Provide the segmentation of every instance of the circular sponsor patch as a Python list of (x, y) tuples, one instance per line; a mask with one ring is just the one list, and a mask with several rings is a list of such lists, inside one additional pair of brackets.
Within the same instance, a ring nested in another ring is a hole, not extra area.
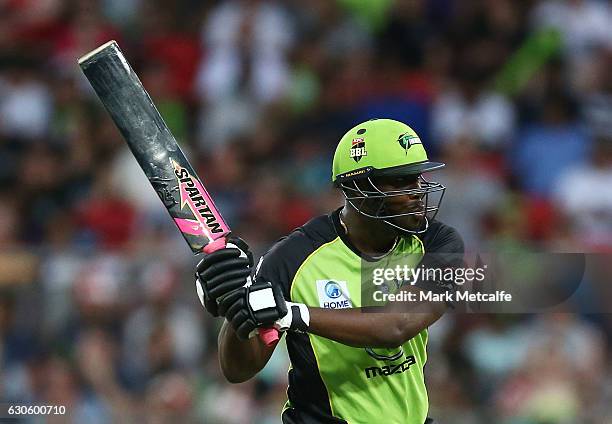
[(341, 288), (340, 288), (339, 284), (333, 281), (329, 281), (325, 286), (325, 292), (329, 298), (335, 299), (336, 298), (340, 297), (342, 294)]

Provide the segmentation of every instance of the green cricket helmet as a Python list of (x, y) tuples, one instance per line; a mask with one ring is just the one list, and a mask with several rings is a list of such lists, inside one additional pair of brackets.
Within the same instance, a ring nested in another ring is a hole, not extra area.
[[(360, 124), (348, 131), (339, 142), (334, 155), (332, 177), (334, 184), (341, 189), (348, 203), (361, 214), (371, 218), (381, 219), (386, 223), (398, 229), (411, 233), (420, 233), (427, 230), (430, 220), (434, 218), (439, 208), (445, 188), (442, 184), (425, 180), (423, 173), (436, 170), (445, 167), (444, 163), (430, 161), (419, 137), (412, 128), (401, 122), (389, 119), (373, 119)], [(401, 213), (390, 213), (385, 210), (385, 198), (407, 195), (420, 199), (424, 207), (417, 211), (408, 211)], [(376, 183), (376, 177), (395, 177), (415, 176), (418, 182), (417, 187), (388, 191), (380, 190)], [(392, 222), (393, 218), (418, 214), (424, 216), (423, 225), (417, 229), (405, 227)], [(431, 201), (430, 196), (433, 192), (438, 194), (436, 201)], [(376, 207), (372, 209), (372, 200), (375, 200)]]

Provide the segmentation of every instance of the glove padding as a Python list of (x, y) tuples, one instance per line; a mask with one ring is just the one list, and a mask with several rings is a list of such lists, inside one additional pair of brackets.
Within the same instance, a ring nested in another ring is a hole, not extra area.
[(246, 340), (253, 333), (256, 328), (263, 327), (273, 326), (275, 322), (287, 314), (287, 304), (279, 287), (268, 282), (262, 282), (235, 290), (222, 299), (219, 305), (219, 314), (226, 317), (227, 320), (232, 326), (239, 338)]
[(231, 292), (244, 286), (249, 282), (253, 263), (253, 256), (247, 244), (241, 239), (237, 237), (230, 237), (227, 241), (226, 247), (205, 256), (198, 264), (196, 268), (196, 288), (200, 301), (207, 311), (216, 317), (220, 315), (218, 305), (219, 301)]

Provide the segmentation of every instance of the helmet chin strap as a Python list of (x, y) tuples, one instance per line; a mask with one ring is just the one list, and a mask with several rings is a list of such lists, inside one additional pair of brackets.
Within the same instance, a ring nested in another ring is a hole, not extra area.
[(424, 216), (425, 222), (425, 227), (419, 230), (412, 230), (395, 224), (388, 219), (377, 217), (364, 212), (358, 207), (354, 204), (352, 200), (348, 200), (348, 204), (359, 214), (372, 219), (376, 219), (381, 221), (390, 226), (401, 231), (411, 234), (419, 234), (423, 233), (427, 231), (429, 227), (429, 220), (426, 215)]
[(425, 221), (425, 225), (423, 229), (419, 230), (414, 230), (408, 229), (393, 223), (387, 219), (382, 219), (383, 222), (388, 225), (395, 228), (408, 233), (413, 234), (420, 234), (426, 232), (429, 227), (429, 220), (426, 216), (424, 217)]
[[(388, 219), (381, 219), (384, 223), (396, 229), (412, 234), (420, 234), (426, 232), (429, 227), (429, 220), (425, 213), (422, 217), (425, 219), (425, 223), (424, 227), (419, 230), (414, 230), (402, 227), (402, 226), (395, 224)], [(383, 203), (380, 207), (378, 212), (385, 212), (385, 204)]]

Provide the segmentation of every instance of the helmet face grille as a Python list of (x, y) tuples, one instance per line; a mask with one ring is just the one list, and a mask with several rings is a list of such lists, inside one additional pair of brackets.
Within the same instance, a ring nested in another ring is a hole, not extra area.
[[(443, 198), (446, 187), (440, 183), (428, 181), (420, 174), (418, 178), (419, 187), (415, 188), (384, 191), (380, 189), (370, 177), (340, 183), (339, 186), (347, 202), (360, 214), (370, 218), (383, 220), (387, 224), (395, 228), (408, 233), (416, 234), (425, 232), (429, 226), (429, 222), (435, 218)], [(386, 211), (385, 204), (387, 199), (405, 195), (419, 197), (424, 205), (423, 210), (391, 214)], [(406, 228), (391, 221), (393, 218), (424, 214), (424, 222), (421, 228)], [(367, 182), (369, 187), (365, 188), (358, 185), (360, 181)]]

